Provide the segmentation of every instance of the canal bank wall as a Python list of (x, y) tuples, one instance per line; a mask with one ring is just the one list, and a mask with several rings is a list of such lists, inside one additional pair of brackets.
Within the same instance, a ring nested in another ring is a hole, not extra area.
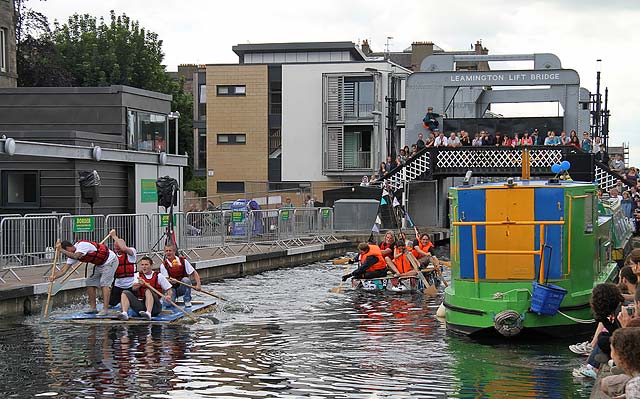
[[(249, 244), (236, 247), (198, 249), (191, 251), (191, 262), (197, 270), (203, 284), (228, 278), (236, 278), (282, 268), (294, 267), (342, 256), (345, 252), (353, 250), (353, 242), (347, 239), (341, 239), (327, 243), (314, 243), (288, 248), (271, 245)], [(26, 274), (22, 272), (20, 284), (0, 284), (0, 318), (36, 314), (40, 313), (46, 303), (49, 284), (46, 279), (51, 270), (47, 267), (35, 267)], [(52, 309), (86, 301), (86, 288), (84, 273), (71, 280), (52, 299)], [(156, 257), (155, 263), (160, 263)]]

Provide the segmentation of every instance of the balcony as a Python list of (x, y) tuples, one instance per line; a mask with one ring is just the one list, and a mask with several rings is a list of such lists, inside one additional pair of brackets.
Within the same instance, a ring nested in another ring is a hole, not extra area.
[(356, 152), (348, 152), (343, 154), (344, 170), (356, 170), (371, 169), (371, 151), (358, 151)]
[(350, 104), (346, 103), (345, 106), (344, 117), (345, 121), (354, 121), (369, 120), (373, 120), (372, 112), (375, 108), (373, 103), (354, 103)]

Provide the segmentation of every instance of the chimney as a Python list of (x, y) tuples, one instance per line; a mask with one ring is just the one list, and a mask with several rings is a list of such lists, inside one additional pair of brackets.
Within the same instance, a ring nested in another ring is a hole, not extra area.
[(483, 48), (481, 40), (478, 40), (475, 44), (475, 53), (479, 55), (484, 55), (488, 54), (488, 50), (485, 48)]
[(422, 61), (428, 56), (432, 55), (434, 46), (433, 42), (428, 41), (426, 42), (412, 42), (411, 65), (411, 69), (414, 71), (419, 71)]
[(367, 39), (366, 39), (362, 41), (361, 48), (362, 52), (367, 56), (369, 56), (372, 52)]

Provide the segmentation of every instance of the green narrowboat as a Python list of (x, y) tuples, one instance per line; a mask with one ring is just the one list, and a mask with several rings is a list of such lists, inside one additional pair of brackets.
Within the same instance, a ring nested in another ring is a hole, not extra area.
[(589, 302), (595, 284), (612, 281), (617, 274), (619, 261), (623, 256), (625, 246), (632, 232), (631, 223), (624, 217), (618, 200), (598, 201), (597, 187), (594, 183), (552, 180), (548, 181), (509, 180), (505, 183), (492, 183), (452, 187), (449, 191), (450, 206), (452, 282), (445, 292), (446, 325), (450, 331), (471, 335), (488, 333), (509, 336), (530, 333), (557, 336), (571, 336), (592, 332), (594, 327)]

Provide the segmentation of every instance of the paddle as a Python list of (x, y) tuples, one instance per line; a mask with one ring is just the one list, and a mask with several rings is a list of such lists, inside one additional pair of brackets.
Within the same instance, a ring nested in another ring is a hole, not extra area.
[[(71, 271), (66, 273), (63, 279), (54, 280), (59, 282), (57, 284), (52, 290), (52, 294), (50, 295), (55, 295), (63, 287), (66, 282), (80, 266), (81, 266), (86, 263), (84, 262), (78, 262), (72, 269)], [(110, 234), (106, 234), (108, 235), (99, 243), (103, 245), (110, 236)]]
[(192, 321), (197, 322), (197, 318), (192, 315), (182, 308), (180, 307), (176, 304), (172, 300), (167, 298), (160, 292), (152, 286), (147, 282), (146, 281), (142, 281), (145, 286), (153, 292), (157, 294), (160, 298), (164, 298), (173, 306), (179, 310), (184, 314), (189, 317)]
[(406, 256), (412, 266), (417, 273), (418, 276), (425, 286), (426, 288), (422, 291), (426, 295), (437, 295), (438, 291), (433, 285), (430, 285), (419, 268), (419, 263), (412, 253), (407, 251)]
[[(53, 280), (49, 284), (47, 301), (46, 303), (42, 317), (44, 318), (48, 315), (51, 297), (52, 296)], [(59, 250), (60, 249), (56, 248), (52, 265), (51, 272), (51, 279), (55, 275), (58, 256), (59, 254)]]
[(447, 282), (444, 278), (441, 270), (439, 264), (442, 261), (437, 260), (437, 262), (434, 262), (434, 266), (437, 273), (441, 279), (446, 288), (447, 287), (449, 286)]
[[(330, 292), (335, 293), (339, 293), (337, 294), (343, 293), (343, 291), (342, 287), (344, 283), (345, 280), (342, 280), (339, 285), (340, 286), (331, 288)], [(349, 274), (350, 265), (347, 262), (347, 266), (345, 269), (345, 274)]]
[(334, 266), (335, 265), (340, 265), (348, 263), (352, 261), (353, 261), (353, 259), (348, 257), (346, 258), (337, 259), (332, 262)]
[(169, 280), (170, 282), (174, 282), (185, 286), (193, 289), (197, 291), (202, 292), (211, 296), (215, 297), (224, 301), (228, 301), (226, 299), (220, 296), (208, 291), (202, 289), (198, 289), (194, 286), (170, 277)]
[(451, 262), (449, 261), (439, 260), (439, 263), (444, 265), (448, 267), (449, 268), (451, 268)]

